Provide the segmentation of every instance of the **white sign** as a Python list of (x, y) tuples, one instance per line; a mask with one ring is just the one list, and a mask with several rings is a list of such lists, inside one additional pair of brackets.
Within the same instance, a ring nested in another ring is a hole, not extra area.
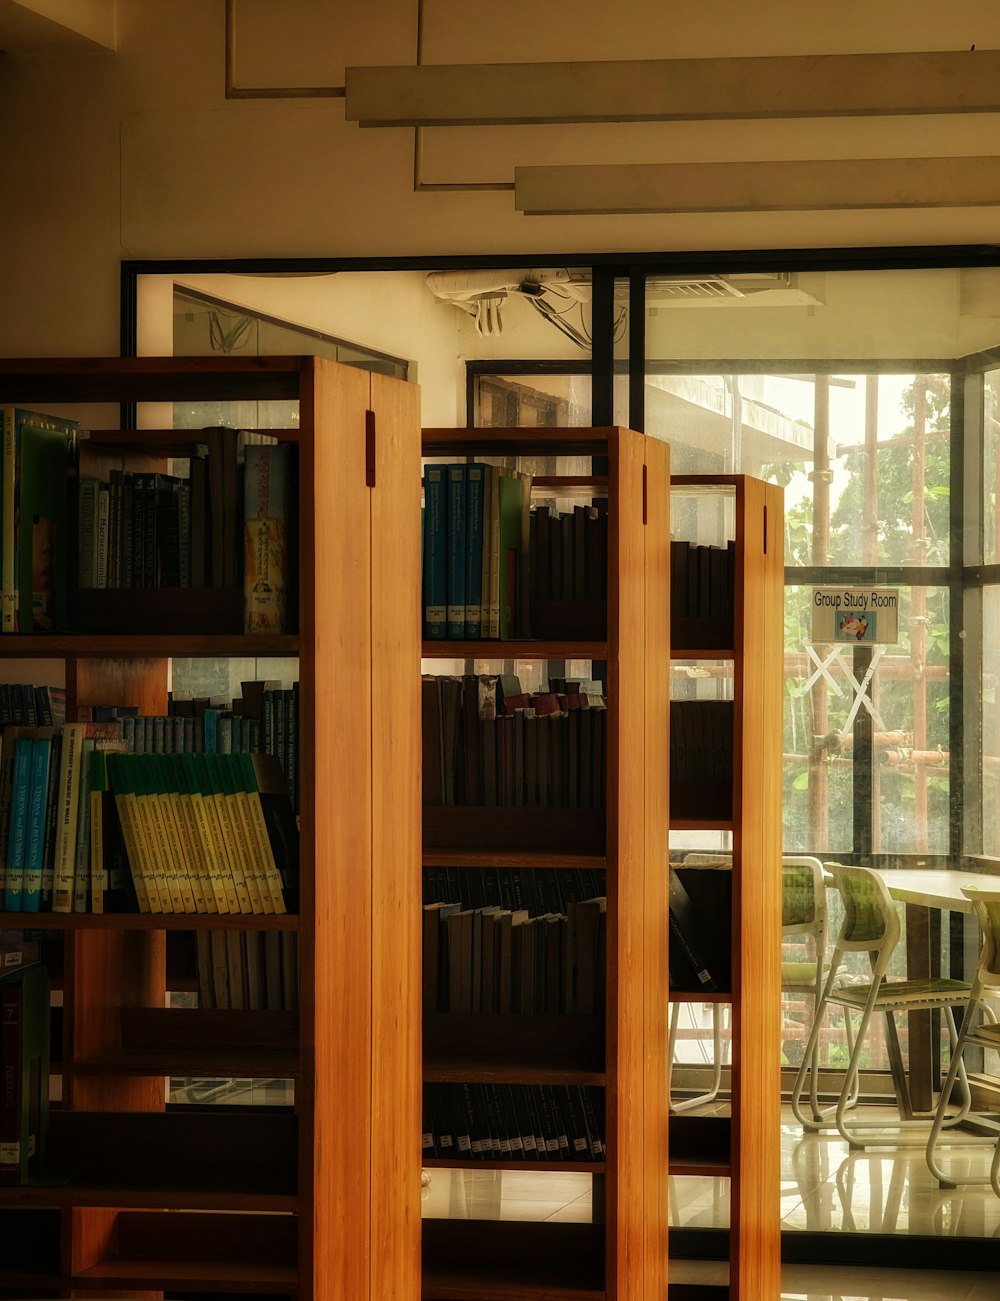
[(811, 639), (813, 643), (882, 644), (895, 644), (898, 640), (899, 591), (895, 589), (866, 587), (852, 588), (814, 588), (812, 603)]

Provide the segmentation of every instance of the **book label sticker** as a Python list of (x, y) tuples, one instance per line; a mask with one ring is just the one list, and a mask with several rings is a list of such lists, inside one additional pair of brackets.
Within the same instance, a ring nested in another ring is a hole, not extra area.
[(814, 588), (812, 603), (811, 639), (813, 643), (844, 643), (858, 645), (895, 644), (898, 640), (899, 589), (864, 587), (860, 588)]

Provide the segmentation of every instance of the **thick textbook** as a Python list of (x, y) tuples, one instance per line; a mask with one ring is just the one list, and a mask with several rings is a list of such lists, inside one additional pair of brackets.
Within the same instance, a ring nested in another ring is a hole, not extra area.
[(48, 982), (44, 965), (21, 966), (0, 978), (0, 1186), (22, 1185), (40, 1177), (43, 1171), (48, 1117), (49, 1033), (50, 1014)]
[(268, 446), (248, 446), (245, 450), (244, 483), (244, 597), (245, 631), (249, 633), (280, 633), (285, 632), (289, 581), (290, 552), (288, 499), (290, 450), (286, 444)]
[(67, 486), (69, 466), (76, 456), (79, 427), (77, 422), (13, 407), (0, 408), (3, 432), (3, 484), (0, 532), (2, 539), (2, 598), (0, 602), (0, 626), (4, 632), (61, 631), (67, 624), (68, 577), (71, 549), (67, 523)]

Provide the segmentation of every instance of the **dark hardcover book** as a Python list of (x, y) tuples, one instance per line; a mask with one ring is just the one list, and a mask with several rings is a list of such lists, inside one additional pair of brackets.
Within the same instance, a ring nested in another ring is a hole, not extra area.
[(298, 911), (299, 866), (299, 835), (294, 812), (280, 766), (274, 756), (263, 754), (254, 754), (249, 757), (253, 767), (270, 844), (281, 881), (287, 909), (293, 913)]
[(135, 567), (135, 475), (131, 472), (125, 472), (123, 476), (122, 491), (121, 567), (121, 587), (130, 589), (137, 585)]
[(199, 444), (194, 454), (190, 459), (189, 473), (190, 477), (190, 586), (200, 588), (208, 585), (206, 565), (207, 542), (210, 530), (207, 451)]
[(575, 521), (573, 513), (568, 512), (561, 515), (560, 520), (561, 546), (561, 572), (557, 599), (566, 602), (574, 599), (575, 585)]
[(461, 713), (462, 753), (463, 762), (459, 768), (461, 802), (467, 806), (478, 806), (482, 803), (480, 785), (481, 760), (479, 743), (480, 737), (478, 710), (478, 677), (468, 674), (463, 680)]
[(155, 478), (156, 559), (157, 585), (161, 587), (179, 587), (181, 583), (180, 525), (179, 520), (179, 481), (171, 476), (157, 474)]
[(39, 1178), (43, 1174), (48, 1118), (49, 1042), (50, 1017), (48, 984), (45, 966), (36, 964), (17, 969), (0, 978), (0, 1186), (23, 1185)]
[(121, 588), (121, 543), (122, 521), (122, 486), (123, 470), (112, 468), (109, 472), (109, 506), (107, 584), (108, 588)]
[(421, 693), (422, 697), (422, 759), (423, 805), (437, 807), (444, 805), (444, 766), (440, 679), (434, 675), (425, 675), (422, 679)]
[(669, 958), (670, 977), (674, 988), (690, 991), (715, 991), (719, 989), (718, 974), (710, 969), (710, 950), (707, 933), (709, 927), (715, 924), (716, 919), (700, 917), (685, 887), (672, 867), (669, 872), (669, 925), (670, 929)]

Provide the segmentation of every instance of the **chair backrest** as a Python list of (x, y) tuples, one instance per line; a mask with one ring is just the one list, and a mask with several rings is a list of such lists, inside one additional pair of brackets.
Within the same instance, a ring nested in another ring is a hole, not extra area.
[(826, 891), (823, 866), (819, 859), (811, 856), (784, 855), (781, 860), (782, 872), (782, 933), (786, 935), (801, 933), (825, 934), (827, 920)]
[(977, 979), (990, 986), (1000, 985), (1000, 888), (996, 891), (984, 891), (964, 885), (961, 891), (973, 904), (981, 929), (981, 947)]
[(827, 863), (826, 867), (841, 897), (844, 909), (844, 916), (836, 946), (839, 950), (878, 952), (881, 958), (874, 972), (876, 979), (884, 969), (900, 937), (901, 927), (895, 905), (884, 882), (877, 873), (866, 867)]

